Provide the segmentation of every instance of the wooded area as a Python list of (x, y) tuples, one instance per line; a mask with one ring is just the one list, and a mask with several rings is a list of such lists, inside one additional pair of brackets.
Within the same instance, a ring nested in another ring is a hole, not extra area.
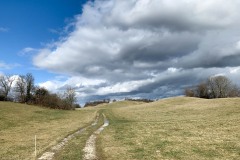
[(32, 74), (28, 73), (29, 74), (16, 76), (6, 75), (1, 75), (0, 78), (0, 101), (9, 101), (22, 103), (33, 104), (51, 108), (58, 109), (63, 109), (68, 110), (73, 109), (77, 107), (80, 107), (79, 104), (76, 104), (76, 96), (75, 89), (71, 87), (66, 87), (66, 88), (63, 94), (60, 94), (50, 93), (50, 91), (45, 88), (39, 87), (40, 86), (35, 86), (34, 82), (34, 78)]

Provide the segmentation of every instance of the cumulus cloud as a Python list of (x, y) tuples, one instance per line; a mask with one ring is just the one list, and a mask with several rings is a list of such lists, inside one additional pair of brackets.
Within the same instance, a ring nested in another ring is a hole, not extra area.
[[(184, 86), (193, 84), (213, 74), (224, 73), (231, 76), (231, 78), (236, 79), (240, 60), (240, 39), (239, 22), (240, 14), (239, 10), (240, 6), (240, 2), (237, 0), (226, 1), (222, 0), (211, 0), (207, 1), (195, 0), (130, 0), (126, 1), (118, 0), (97, 0), (90, 1), (84, 5), (82, 14), (76, 16), (73, 30), (66, 36), (38, 51), (33, 60), (35, 66), (72, 77), (76, 78), (77, 82), (67, 81), (63, 83), (69, 83), (76, 85), (84, 80), (75, 77), (82, 77), (94, 83), (90, 85), (84, 85), (78, 89), (86, 95), (96, 96), (119, 95), (153, 96), (181, 94), (181, 90)], [(45, 85), (53, 86), (59, 82), (52, 81), (50, 82), (45, 82)], [(94, 80), (101, 80), (100, 84)], [(60, 88), (60, 86), (52, 88), (55, 89)]]

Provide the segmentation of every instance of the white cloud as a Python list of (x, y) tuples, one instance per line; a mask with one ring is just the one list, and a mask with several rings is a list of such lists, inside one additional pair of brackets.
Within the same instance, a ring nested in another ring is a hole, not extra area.
[(236, 50), (237, 48), (240, 52), (240, 41), (236, 42)]
[(75, 76), (76, 77), (72, 77), (65, 79), (65, 77), (56, 77), (52, 80), (51, 80), (41, 83), (37, 84), (41, 87), (43, 87), (49, 89), (51, 91), (56, 92), (62, 89), (65, 89), (65, 86), (70, 86), (75, 87), (79, 89), (84, 89), (89, 87), (90, 86), (99, 85), (103, 83), (105, 83), (105, 81), (100, 79), (88, 79), (83, 77)]
[(145, 79), (147, 80), (131, 81), (120, 83), (119, 83), (109, 86), (99, 88), (96, 94), (99, 95), (105, 95), (115, 93), (126, 93), (137, 90), (139, 88), (145, 85), (152, 83), (154, 81), (151, 79)]
[[(47, 45), (45, 48), (39, 49), (33, 60), (35, 66), (54, 72), (71, 76), (73, 77), (62, 83), (56, 81), (57, 87), (49, 81), (42, 85), (55, 89), (68, 84), (77, 86), (84, 95), (104, 95), (125, 92), (134, 92), (142, 93), (149, 89), (143, 87), (151, 85), (158, 88), (153, 87), (147, 92), (151, 93), (162, 86), (167, 86), (174, 85), (172, 80), (176, 80), (176, 84), (183, 86), (205, 78), (210, 75), (222, 73), (229, 74), (229, 67), (232, 74), (238, 71), (233, 69), (240, 66), (240, 37), (239, 24), (240, 12), (240, 1), (236, 0), (227, 1), (221, 0), (211, 0), (207, 1), (195, 0), (130, 0), (126, 1), (118, 0), (110, 0), (106, 1), (98, 0), (90, 1), (84, 5), (82, 14), (75, 17), (74, 30), (66, 36), (55, 42)], [(194, 80), (188, 81), (181, 74), (191, 75)], [(32, 51), (32, 48), (26, 48), (25, 52)]]
[(179, 69), (172, 67), (171, 67), (167, 69), (169, 72), (174, 73), (178, 71), (179, 71)]
[(39, 50), (31, 47), (25, 47), (27, 48), (23, 48), (18, 54), (18, 55), (23, 56), (30, 54), (33, 54), (39, 52)]
[(232, 74), (239, 74), (240, 70), (240, 67), (231, 67), (233, 68), (229, 68), (229, 72)]
[(5, 69), (10, 69), (21, 66), (21, 65), (16, 63), (14, 64), (8, 64), (4, 62), (0, 61), (0, 71), (2, 69), (7, 70)]
[(57, 92), (61, 85), (62, 85), (60, 81), (56, 81), (55, 80), (51, 81), (48, 81), (41, 83), (38, 84), (38, 86), (45, 88), (53, 92)]

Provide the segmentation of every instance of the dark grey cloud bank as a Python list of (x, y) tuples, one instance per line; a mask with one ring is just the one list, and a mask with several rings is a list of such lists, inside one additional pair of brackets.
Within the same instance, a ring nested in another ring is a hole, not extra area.
[(65, 37), (43, 49), (34, 57), (33, 62), (37, 67), (42, 68), (58, 73), (68, 75), (69, 79), (65, 81), (54, 80), (43, 83), (40, 85), (52, 88), (56, 90), (66, 84), (77, 86), (79, 93), (79, 98), (83, 100), (88, 100), (93, 98), (134, 96), (132, 97), (150, 97), (155, 98), (182, 94), (182, 89), (187, 86), (195, 84), (211, 75), (222, 74), (230, 77), (233, 81), (238, 82), (240, 70), (240, 34), (239, 25), (240, 13), (240, 2), (237, 0), (226, 1), (222, 0), (211, 0), (207, 1), (195, 0), (129, 0), (125, 1), (121, 0), (95, 0), (84, 5), (82, 14), (76, 16), (74, 29)]

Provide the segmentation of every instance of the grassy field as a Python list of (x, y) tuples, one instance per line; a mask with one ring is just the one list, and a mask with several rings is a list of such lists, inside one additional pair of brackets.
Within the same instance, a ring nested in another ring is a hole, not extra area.
[(34, 159), (34, 140), (35, 134), (37, 137), (37, 151), (38, 155), (39, 155), (48, 148), (52, 146), (65, 137), (78, 129), (87, 125), (93, 120), (96, 115), (96, 109), (83, 109), (76, 111), (72, 111), (52, 110), (40, 107), (15, 103), (0, 102), (0, 157), (1, 160), (22, 160)]
[[(170, 159), (174, 160), (181, 159), (199, 160), (218, 159), (222, 160), (229, 159), (240, 159), (240, 98), (218, 99), (209, 100), (205, 99), (179, 97), (160, 100), (152, 103), (146, 103), (127, 101), (117, 102), (92, 108), (81, 109), (77, 111), (70, 111), (52, 110), (34, 106), (14, 103), (0, 102), (0, 160), (17, 159), (34, 159), (34, 136), (37, 135), (37, 139), (38, 155), (81, 127), (86, 126), (92, 122), (97, 113), (104, 113), (110, 121), (110, 125), (97, 137), (97, 154), (99, 159), (105, 160), (153, 160)], [(88, 138), (103, 122), (103, 118), (101, 116), (98, 125), (89, 128), (81, 134), (77, 136), (64, 147), (64, 149), (56, 154), (55, 160), (70, 159), (81, 159), (83, 154), (83, 149)]]
[(158, 101), (153, 103), (137, 105), (130, 102), (121, 102), (113, 103), (105, 107), (105, 113), (110, 120), (110, 126), (100, 135), (99, 142), (104, 159), (110, 160), (136, 160), (143, 159), (147, 160), (162, 159), (204, 159), (236, 159), (236, 160), (240, 158), (240, 98), (207, 100), (194, 98), (177, 97)]

